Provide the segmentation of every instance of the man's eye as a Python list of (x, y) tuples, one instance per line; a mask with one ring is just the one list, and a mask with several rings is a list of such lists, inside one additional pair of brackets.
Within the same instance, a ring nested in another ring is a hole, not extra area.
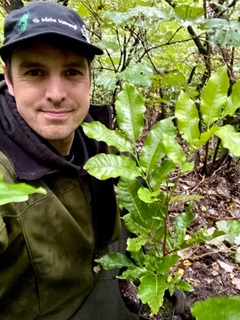
[(75, 69), (68, 69), (66, 72), (67, 75), (70, 76), (76, 76), (81, 74), (81, 72), (79, 70)]
[(28, 70), (26, 73), (27, 75), (32, 76), (39, 76), (43, 75), (43, 72), (42, 71), (37, 69), (32, 69), (34, 70)]

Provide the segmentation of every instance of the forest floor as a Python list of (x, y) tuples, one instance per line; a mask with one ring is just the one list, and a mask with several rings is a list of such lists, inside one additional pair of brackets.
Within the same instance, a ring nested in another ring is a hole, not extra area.
[[(201, 245), (181, 252), (181, 260), (178, 266), (185, 271), (183, 277), (194, 287), (194, 291), (186, 294), (185, 299), (179, 302), (184, 306), (178, 315), (174, 306), (167, 311), (168, 307), (164, 306), (165, 310), (165, 315), (158, 315), (151, 317), (146, 316), (139, 319), (145, 319), (158, 320), (162, 319), (181, 320), (193, 320), (194, 318), (191, 314), (190, 307), (197, 301), (218, 296), (240, 295), (240, 265), (234, 260), (233, 256), (236, 252), (236, 247), (230, 246), (228, 243), (223, 242), (219, 243)], [(204, 197), (194, 204), (194, 212), (196, 216), (195, 221), (190, 225), (189, 231), (195, 231), (203, 227), (216, 227), (216, 224), (223, 220), (240, 220), (240, 164), (232, 161), (223, 165), (209, 177), (203, 176), (196, 172), (188, 173), (179, 180), (177, 191), (180, 194), (197, 194)], [(170, 210), (170, 217), (174, 217), (181, 212), (183, 208), (179, 207), (172, 207)], [(128, 292), (134, 296), (132, 287)]]

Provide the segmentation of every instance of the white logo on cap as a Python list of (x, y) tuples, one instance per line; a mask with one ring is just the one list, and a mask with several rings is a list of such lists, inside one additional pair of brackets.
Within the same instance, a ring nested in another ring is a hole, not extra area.
[(38, 18), (34, 18), (32, 21), (35, 23), (39, 23), (40, 21)]
[[(71, 24), (68, 22), (64, 20), (59, 19), (55, 19), (51, 17), (44, 17), (43, 19), (43, 16), (40, 20), (37, 18), (32, 19), (32, 22), (36, 23), (40, 23), (40, 22), (44, 23), (48, 22), (46, 23), (59, 23), (67, 26), (75, 30), (77, 30), (77, 25), (73, 24)], [(83, 35), (83, 32), (82, 33)]]
[(86, 28), (84, 24), (81, 28), (82, 36), (86, 39), (89, 44), (90, 42), (90, 37), (87, 29)]

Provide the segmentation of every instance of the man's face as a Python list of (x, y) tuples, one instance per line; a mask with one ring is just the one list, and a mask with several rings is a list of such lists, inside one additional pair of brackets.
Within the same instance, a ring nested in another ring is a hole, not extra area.
[(54, 45), (49, 42), (36, 42), (25, 48), (19, 47), (14, 50), (11, 57), (12, 82), (6, 76), (6, 80), (10, 94), (15, 97), (18, 112), (33, 130), (46, 139), (61, 153), (65, 155), (69, 153), (73, 139), (75, 130), (84, 119), (88, 112), (90, 103), (89, 99), (91, 82), (90, 77), (89, 63), (87, 59), (68, 49), (62, 48)]

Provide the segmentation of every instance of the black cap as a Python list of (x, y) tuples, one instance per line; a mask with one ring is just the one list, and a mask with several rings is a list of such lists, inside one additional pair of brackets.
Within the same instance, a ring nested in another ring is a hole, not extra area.
[(4, 41), (2, 46), (0, 49), (0, 54), (3, 60), (7, 58), (9, 50), (11, 50), (17, 44), (30, 39), (46, 35), (56, 35), (74, 43), (78, 47), (80, 52), (90, 54), (91, 56), (104, 54), (103, 53), (102, 49), (90, 43), (88, 32), (82, 18), (73, 10), (55, 2), (45, 2), (37, 1), (31, 3), (24, 7), (13, 11), (6, 17), (4, 25)]

